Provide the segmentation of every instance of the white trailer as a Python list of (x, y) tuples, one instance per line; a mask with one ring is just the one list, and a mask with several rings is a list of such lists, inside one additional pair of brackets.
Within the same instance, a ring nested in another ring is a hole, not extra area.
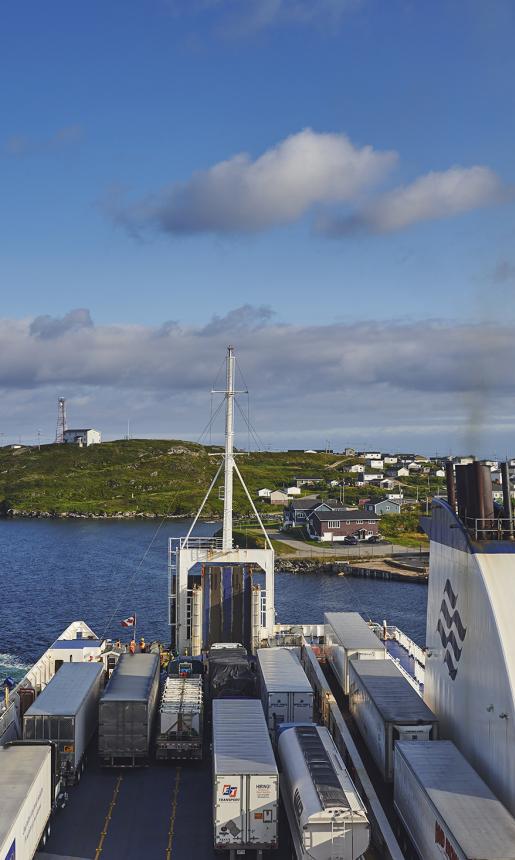
[(394, 745), (397, 740), (436, 740), (438, 736), (438, 722), (437, 718), (391, 659), (383, 660), (351, 660), (349, 667), (349, 709), (365, 742), (385, 781), (393, 781)]
[(156, 759), (187, 758), (202, 759), (203, 727), (203, 699), (202, 676), (171, 676), (166, 679), (162, 694), (158, 716), (158, 725), (156, 741)]
[(307, 726), (290, 726), (279, 730), (278, 751), (282, 770), (281, 777), (281, 797), (286, 810), (297, 860), (358, 860), (368, 848), (370, 839), (370, 829), (365, 807), (344, 765), (339, 753), (327, 728), (315, 725)]
[(429, 742), (397, 742), (395, 746), (394, 801), (396, 811), (410, 838), (420, 860), (515, 860), (515, 820), (478, 775), (451, 741)]
[(324, 614), (325, 653), (328, 661), (345, 694), (349, 694), (349, 659), (377, 660), (385, 659), (387, 655), (385, 647), (358, 612), (329, 612)]
[(98, 710), (104, 670), (103, 664), (98, 662), (78, 663), (71, 662), (62, 665), (60, 669), (26, 712), (23, 719), (23, 735), (25, 740), (49, 740), (55, 743), (59, 754), (61, 775), (66, 782), (71, 783), (79, 780), (84, 767), (84, 753), (98, 725)]
[(0, 857), (4, 860), (32, 860), (39, 845), (44, 845), (50, 830), (49, 822), (53, 804), (53, 792), (52, 757), (50, 745), (14, 745), (0, 748)]
[(213, 800), (214, 846), (217, 850), (228, 850), (243, 853), (247, 850), (259, 851), (278, 848), (279, 776), (261, 703), (255, 699), (218, 699), (213, 701)]
[(314, 711), (314, 693), (310, 683), (296, 655), (290, 649), (279, 647), (258, 649), (257, 653), (258, 669), (260, 681), (262, 703), (269, 730), (275, 735), (278, 725), (283, 723), (312, 722)]

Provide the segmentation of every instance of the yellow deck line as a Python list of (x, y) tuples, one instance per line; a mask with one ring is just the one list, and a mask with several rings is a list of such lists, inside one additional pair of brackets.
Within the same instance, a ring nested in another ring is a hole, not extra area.
[(166, 851), (166, 860), (170, 860), (172, 853), (172, 849), (173, 839), (178, 797), (181, 772), (181, 766), (177, 767), (175, 784), (172, 799), (172, 806), (169, 829), (168, 836), (168, 841)]
[(96, 849), (94, 860), (99, 860), (103, 847), (103, 845), (109, 826), (114, 808), (115, 807), (123, 776), (119, 776), (116, 783), (108, 810), (101, 833), (98, 845)]

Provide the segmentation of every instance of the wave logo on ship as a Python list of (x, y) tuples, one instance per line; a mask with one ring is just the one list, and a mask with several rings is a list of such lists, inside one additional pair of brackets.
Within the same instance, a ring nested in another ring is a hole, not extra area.
[(232, 798), (236, 798), (237, 796), (237, 788), (236, 786), (232, 786), (229, 784), (225, 784), (223, 787), (222, 793), (224, 797)]
[(462, 622), (459, 612), (456, 608), (458, 597), (454, 592), (448, 578), (444, 587), (444, 591), (437, 628), (443, 646), (445, 650), (444, 662), (447, 666), (450, 678), (454, 681), (457, 674), (459, 661), (461, 657), (464, 639), (467, 631)]

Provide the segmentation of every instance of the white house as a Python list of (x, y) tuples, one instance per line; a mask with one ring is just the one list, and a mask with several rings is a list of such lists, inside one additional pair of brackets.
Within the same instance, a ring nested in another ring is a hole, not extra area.
[(403, 466), (404, 467), (400, 467), (397, 471), (397, 477), (407, 477), (411, 474), (410, 473), (409, 469)]
[(379, 452), (363, 452), (362, 457), (366, 460), (381, 459), (381, 453)]
[(383, 468), (383, 461), (378, 459), (367, 461), (366, 466), (373, 469), (382, 470)]
[(435, 477), (440, 478), (444, 478), (445, 476), (445, 470), (443, 469), (437, 469), (435, 472)]
[(399, 459), (395, 456), (385, 455), (383, 458), (383, 463), (385, 464), (392, 465), (397, 463)]
[(363, 473), (365, 470), (365, 466), (361, 464), (353, 464), (349, 469), (350, 472), (355, 473)]
[(301, 494), (301, 489), (297, 486), (290, 486), (286, 488), (285, 489), (285, 490), (288, 496), (300, 496)]
[(413, 461), (409, 463), (408, 462), (407, 468), (412, 472), (420, 471), (421, 469), (421, 465), (417, 462)]
[(80, 447), (87, 447), (93, 444), (101, 444), (101, 433), (95, 429), (89, 428), (83, 428), (81, 429), (69, 429), (64, 431), (63, 438), (63, 442), (67, 444), (76, 444)]
[(257, 491), (259, 492), (257, 493), (258, 497), (263, 498), (269, 498), (271, 493), (271, 490), (267, 488), (263, 488)]
[(275, 490), (270, 493), (269, 500), (271, 504), (277, 504), (284, 505), (288, 504), (289, 499), (286, 493), (280, 490)]

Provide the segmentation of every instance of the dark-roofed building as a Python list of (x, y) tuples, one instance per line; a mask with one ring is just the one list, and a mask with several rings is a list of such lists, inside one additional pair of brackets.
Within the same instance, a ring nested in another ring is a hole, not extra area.
[(320, 498), (312, 496), (292, 499), (284, 510), (283, 519), (283, 526), (286, 528), (305, 525), (308, 514), (315, 509), (330, 510), (331, 506)]
[(327, 511), (321, 510), (314, 510), (308, 514), (306, 523), (310, 537), (316, 540), (331, 542), (340, 542), (349, 536), (353, 536), (360, 540), (365, 540), (379, 533), (378, 526), (379, 516), (374, 513), (357, 510), (336, 510)]

